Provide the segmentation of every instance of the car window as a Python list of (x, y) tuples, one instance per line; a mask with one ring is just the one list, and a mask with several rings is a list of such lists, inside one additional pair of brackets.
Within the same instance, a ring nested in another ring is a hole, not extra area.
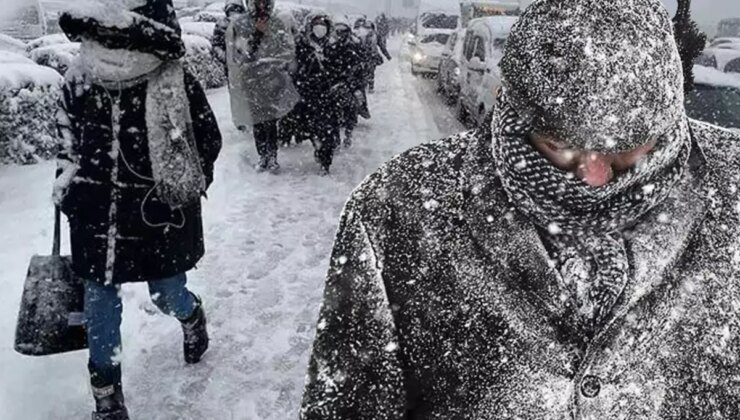
[(506, 38), (496, 38), (493, 40), (493, 44), (492, 46), (494, 50), (504, 50), (506, 43)]
[(446, 44), (449, 38), (449, 34), (431, 34), (433, 35), (428, 35), (422, 38), (421, 43), (426, 44), (432, 43), (435, 42), (443, 45), (447, 45)]
[(694, 90), (687, 95), (686, 102), (686, 109), (689, 117), (727, 128), (740, 128), (740, 89), (725, 87), (719, 87), (697, 84)]
[(475, 39), (474, 57), (478, 57), (481, 61), (485, 62), (486, 59), (485, 42), (483, 38), (479, 36), (478, 35)]
[(466, 60), (470, 60), (473, 56), (473, 50), (475, 38), (471, 32), (467, 33), (465, 37), (463, 54), (466, 59)]

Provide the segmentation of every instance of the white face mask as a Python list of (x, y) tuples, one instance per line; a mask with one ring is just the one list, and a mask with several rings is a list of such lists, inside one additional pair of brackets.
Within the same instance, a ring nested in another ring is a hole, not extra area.
[(319, 39), (323, 39), (328, 33), (328, 29), (327, 26), (323, 25), (315, 25), (312, 30), (314, 35)]

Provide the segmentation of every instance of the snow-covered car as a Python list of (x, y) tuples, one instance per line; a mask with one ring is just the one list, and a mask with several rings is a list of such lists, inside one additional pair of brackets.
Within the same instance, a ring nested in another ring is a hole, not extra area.
[(44, 9), (40, 0), (26, 0), (18, 1), (2, 2), (2, 11), (0, 14), (0, 32), (25, 41), (37, 38), (47, 33), (47, 23), (44, 14)]
[(22, 41), (5, 34), (0, 33), (0, 51), (5, 51), (17, 53), (24, 53), (27, 47), (25, 43)]
[(37, 48), (29, 52), (29, 57), (37, 64), (44, 66), (53, 68), (61, 74), (64, 75), (69, 67), (79, 54), (80, 48), (80, 43), (67, 42), (67, 43), (54, 44)]
[(463, 46), (463, 42), (465, 33), (465, 29), (461, 29), (450, 35), (449, 39), (442, 54), (442, 60), (440, 64), (437, 79), (437, 83), (439, 92), (452, 103), (456, 102), (459, 96), (461, 81), (461, 73), (460, 66), (462, 58)]
[(410, 41), (411, 70), (413, 75), (426, 74), (437, 74), (442, 58), (442, 54), (451, 34), (457, 30), (459, 23), (459, 16), (445, 12), (425, 12), (420, 15), (417, 20), (414, 29), (414, 36)]
[(740, 130), (740, 74), (724, 73), (714, 68), (694, 65), (695, 89), (686, 95), (686, 112), (692, 118), (730, 129)]
[(461, 85), (458, 103), (458, 118), (464, 123), (480, 124), (496, 103), (496, 93), (501, 84), (499, 64), (503, 56), (505, 44), (512, 27), (519, 18), (514, 16), (495, 16), (475, 19), (471, 20), (465, 34), (461, 64)]
[(728, 37), (714, 39), (708, 48), (704, 50), (700, 56), (695, 60), (695, 64), (702, 66), (715, 68), (721, 71), (725, 71), (740, 72), (740, 38)]
[(217, 3), (212, 3), (207, 6), (202, 10), (193, 16), (193, 22), (207, 22), (216, 23), (221, 19), (225, 17), (224, 7), (226, 3), (222, 2), (215, 2)]
[(180, 21), (181, 30), (183, 34), (196, 35), (203, 37), (211, 41), (213, 34), (216, 23), (210, 22), (184, 22)]
[(58, 151), (58, 141), (54, 116), (56, 112), (63, 78), (57, 71), (34, 63), (20, 54), (0, 51), (0, 163), (28, 164), (53, 157)]
[(715, 48), (736, 49), (740, 49), (740, 38), (732, 37), (720, 37), (722, 38), (717, 38), (713, 40), (710, 44), (708, 48)]

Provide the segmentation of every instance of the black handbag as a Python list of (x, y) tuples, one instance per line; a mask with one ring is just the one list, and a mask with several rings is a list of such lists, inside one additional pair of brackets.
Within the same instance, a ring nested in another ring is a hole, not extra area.
[(19, 313), (15, 338), (15, 350), (21, 354), (31, 356), (42, 356), (87, 349), (87, 338), (84, 326), (84, 283), (73, 274), (71, 256), (60, 256), (60, 208), (55, 209), (55, 220), (52, 256), (37, 255), (32, 257), (25, 282)]

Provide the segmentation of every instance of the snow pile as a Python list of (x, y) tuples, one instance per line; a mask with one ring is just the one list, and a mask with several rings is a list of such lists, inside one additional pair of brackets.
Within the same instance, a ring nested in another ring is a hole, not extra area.
[(37, 64), (55, 69), (63, 76), (74, 60), (79, 55), (80, 47), (80, 43), (65, 43), (52, 45), (36, 48), (29, 53), (30, 58)]
[(706, 85), (720, 87), (728, 87), (740, 89), (740, 75), (731, 73), (725, 73), (717, 69), (699, 65), (695, 65), (694, 68), (695, 83), (699, 85)]
[(216, 24), (212, 22), (184, 22), (180, 19), (180, 24), (183, 34), (195, 35), (211, 40)]
[(18, 53), (0, 51), (0, 64), (35, 64), (32, 60), (25, 56)]
[[(63, 77), (55, 70), (32, 63), (5, 62), (0, 67), (0, 163), (13, 163), (28, 164), (53, 157), (57, 150), (55, 118)], [(0, 54), (0, 60), (9, 60), (9, 54)]]
[(52, 45), (65, 44), (70, 43), (70, 41), (65, 34), (61, 33), (56, 34), (46, 35), (33, 40), (28, 42), (26, 46), (26, 51), (30, 53), (32, 51), (38, 48), (47, 47)]
[(221, 87), (227, 83), (224, 67), (212, 54), (212, 46), (210, 41), (202, 36), (186, 34), (182, 36), (184, 42), (186, 46), (187, 51), (184, 59), (188, 68), (198, 80), (205, 89)]
[(21, 53), (25, 52), (26, 48), (26, 44), (19, 40), (10, 36), (0, 33), (0, 51), (8, 51), (12, 52)]

